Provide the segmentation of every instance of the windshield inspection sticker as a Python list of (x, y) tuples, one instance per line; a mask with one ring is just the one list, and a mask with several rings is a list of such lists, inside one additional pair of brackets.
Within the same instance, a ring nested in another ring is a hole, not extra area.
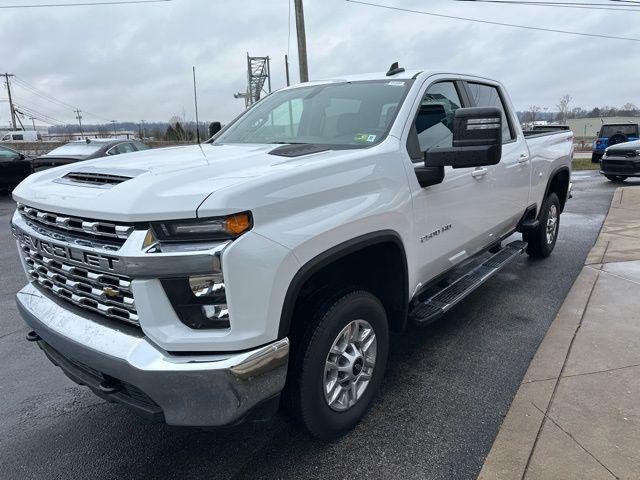
[(373, 142), (375, 141), (377, 137), (376, 135), (364, 134), (357, 134), (354, 138), (355, 141), (360, 142)]

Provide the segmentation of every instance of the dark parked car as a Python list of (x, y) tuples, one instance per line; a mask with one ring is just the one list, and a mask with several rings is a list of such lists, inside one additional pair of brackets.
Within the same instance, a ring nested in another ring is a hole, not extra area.
[(600, 162), (600, 173), (606, 176), (610, 181), (621, 182), (630, 177), (640, 177), (640, 140), (630, 142), (619, 143), (609, 147), (605, 150)]
[(0, 190), (11, 190), (21, 182), (25, 178), (32, 173), (31, 164), (31, 159), (19, 152), (10, 148), (4, 146), (0, 146)]
[(75, 162), (107, 156), (133, 152), (150, 149), (149, 147), (141, 142), (134, 140), (92, 139), (85, 139), (87, 140), (75, 141), (66, 144), (51, 151), (45, 155), (35, 158), (32, 162), (34, 172)]

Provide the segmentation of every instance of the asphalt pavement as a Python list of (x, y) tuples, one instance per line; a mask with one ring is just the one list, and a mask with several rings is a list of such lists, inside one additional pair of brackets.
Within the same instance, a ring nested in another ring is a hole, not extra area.
[(574, 173), (574, 197), (561, 217), (560, 235), (553, 255), (544, 261), (532, 261), (523, 255), (435, 324), (425, 328), (413, 327), (394, 338), (386, 377), (380, 395), (361, 425), (341, 439), (330, 443), (314, 441), (280, 416), (272, 421), (219, 432), (171, 427), (140, 418), (123, 406), (104, 402), (85, 388), (76, 386), (48, 361), (36, 346), (23, 340), (27, 330), (17, 312), (13, 296), (26, 283), (8, 226), (15, 205), (8, 196), (0, 198), (0, 479), (81, 479), (310, 478), (332, 478), (475, 479), (533, 356), (581, 268), (603, 222), (616, 186), (595, 172)]

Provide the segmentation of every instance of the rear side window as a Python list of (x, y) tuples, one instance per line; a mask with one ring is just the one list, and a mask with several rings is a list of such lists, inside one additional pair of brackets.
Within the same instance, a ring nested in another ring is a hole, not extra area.
[(454, 112), (461, 107), (461, 101), (454, 82), (448, 81), (432, 84), (427, 90), (423, 98), (415, 121), (415, 125), (421, 151), (425, 151), (434, 147), (451, 147), (453, 138)]
[(135, 150), (131, 143), (123, 143), (113, 147), (113, 149), (109, 152), (112, 154), (120, 154), (134, 152)]
[(503, 102), (498, 89), (493, 86), (483, 84), (467, 82), (471, 97), (476, 107), (496, 107), (500, 109), (502, 113), (502, 130), (503, 142), (506, 142), (515, 139), (515, 136), (512, 131), (506, 108)]

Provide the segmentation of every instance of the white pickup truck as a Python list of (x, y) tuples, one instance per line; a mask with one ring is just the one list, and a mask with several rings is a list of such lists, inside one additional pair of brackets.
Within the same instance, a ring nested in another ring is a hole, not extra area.
[[(106, 399), (120, 402), (173, 425), (218, 427), (266, 417), (280, 404), (317, 438), (332, 438), (353, 427), (363, 416), (382, 383), (392, 331), (401, 331), (408, 321), (426, 324), (436, 319), (521, 252), (546, 258), (556, 245), (560, 214), (570, 193), (571, 131), (523, 134), (504, 86), (487, 78), (434, 71), (405, 71), (394, 64), (388, 72), (307, 83), (276, 91), (245, 112), (205, 144), (145, 151), (78, 163), (33, 174), (13, 191), (17, 206), (11, 225), (29, 282), (17, 295), (18, 307), (31, 330), (27, 336), (73, 380)], [(524, 240), (502, 241), (521, 231)]]

